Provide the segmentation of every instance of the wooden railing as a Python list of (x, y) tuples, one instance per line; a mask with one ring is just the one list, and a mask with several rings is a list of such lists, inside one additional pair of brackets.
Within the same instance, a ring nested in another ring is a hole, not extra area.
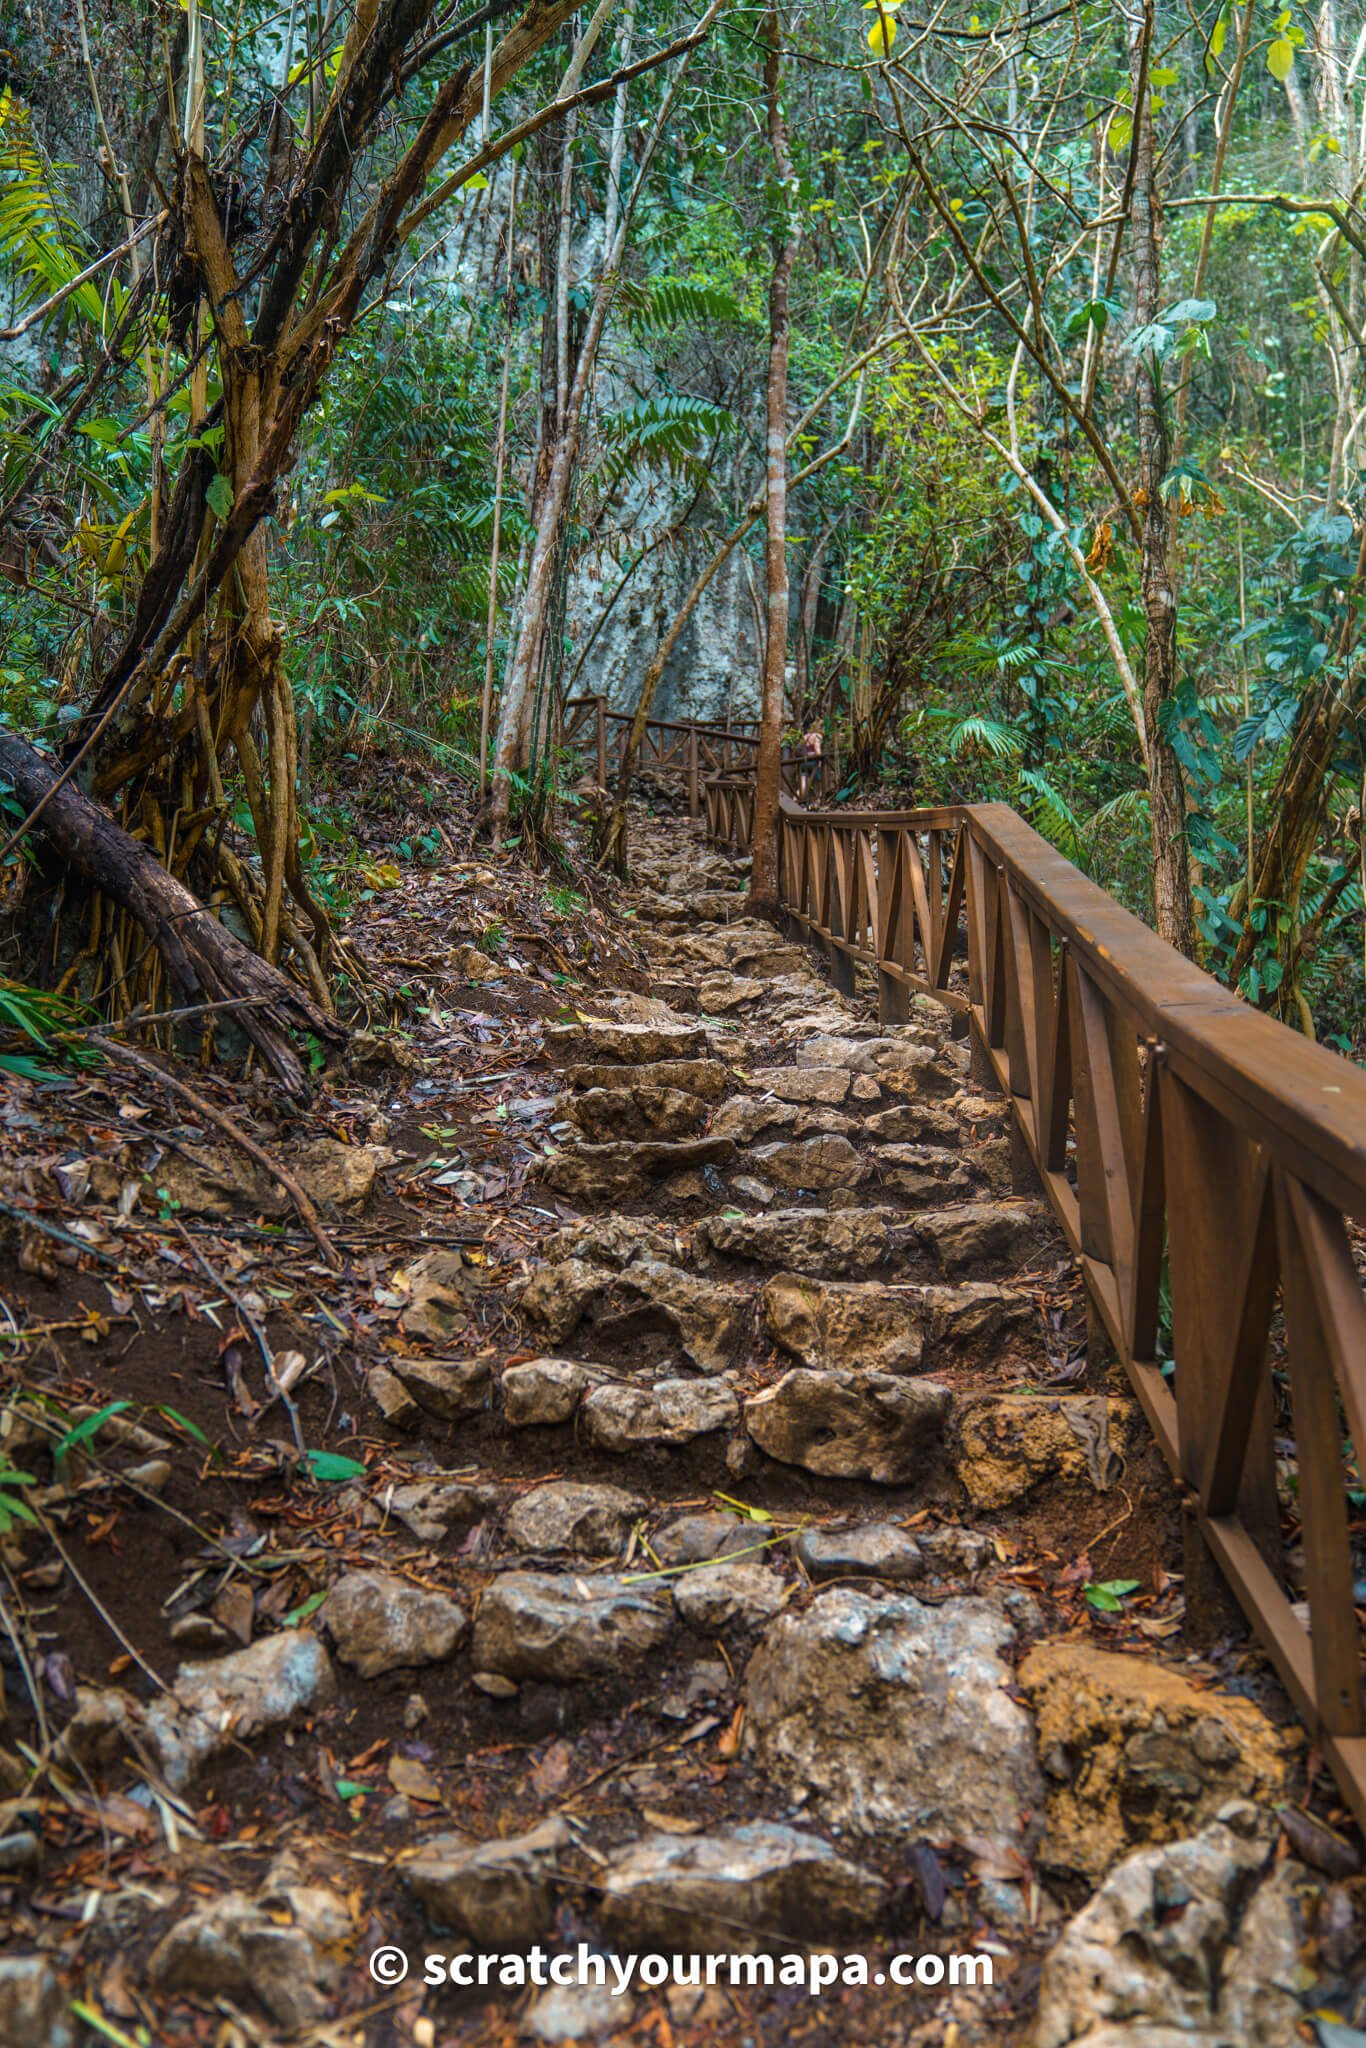
[[(752, 773), (757, 761), (758, 733), (756, 721), (738, 720), (727, 726), (718, 722), (649, 720), (636, 765), (642, 770), (674, 775), (686, 783), (690, 816), (699, 817), (703, 803), (703, 784), (706, 779)], [(593, 750), (597, 783), (608, 788), (619, 770), (632, 722), (632, 714), (610, 711), (605, 697), (572, 698), (564, 707), (562, 739), (565, 746)], [(833, 763), (792, 752), (783, 754), (783, 786), (792, 793), (829, 794), (835, 771)]]
[[(964, 1014), (977, 1054), (1008, 1098), (1040, 1180), (1077, 1256), (1097, 1310), (1181, 1489), (1189, 1520), (1188, 1599), (1201, 1561), (1212, 1556), (1262, 1642), (1360, 1823), (1366, 1827), (1366, 1733), (1362, 1690), (1366, 1519), (1352, 1510), (1366, 1460), (1366, 1314), (1360, 1258), (1366, 1216), (1366, 1073), (1247, 1005), (1169, 947), (1001, 804), (892, 813), (808, 812), (783, 802), (779, 888), (791, 924), (826, 954), (836, 983), (852, 994), (860, 966), (875, 976), (882, 1019), (903, 1020), (917, 991)], [(707, 785), (707, 828), (716, 842), (748, 849), (752, 826), (752, 786), (736, 778)], [(1289, 1483), (1278, 1490), (1277, 1445)]]

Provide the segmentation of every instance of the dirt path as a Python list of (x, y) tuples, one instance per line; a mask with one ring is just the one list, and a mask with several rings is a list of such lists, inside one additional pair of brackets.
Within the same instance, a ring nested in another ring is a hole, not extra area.
[[(884, 1034), (868, 1001), (835, 996), (805, 953), (742, 915), (743, 870), (671, 819), (644, 826), (627, 949), (595, 993), (547, 1002), (535, 1045), (491, 1003), (483, 1069), (389, 1076), (392, 1099), (349, 1097), (352, 1139), (424, 1161), (404, 1199), (436, 1201), (443, 1172), (464, 1203), (397, 1264), (381, 1255), (389, 1212), (325, 1211), (348, 1265), (336, 1282), (300, 1230), (274, 1244), (274, 1297), (241, 1230), (236, 1278), (163, 1180), (163, 1226), (186, 1287), (207, 1268), (228, 1305), (118, 1383), (172, 1413), (108, 1419), (126, 1492), (113, 1501), (107, 1467), (70, 1469), (44, 1510), (61, 1555), (23, 1537), (8, 1559), (25, 1616), (6, 1674), (15, 1755), (47, 1757), (37, 1783), (14, 1782), (0, 1854), (8, 1960), (0, 1963), (0, 2040), (56, 2048), (82, 2037), (73, 1992), (117, 2042), (433, 2044), (568, 2040), (704, 2044), (1021, 2042), (1113, 2048), (1286, 2042), (1317, 1997), (1352, 1997), (1362, 1890), (1322, 1823), (1301, 1815), (1290, 1858), (1269, 1804), (1317, 1784), (1258, 1659), (1228, 1642), (1195, 1656), (1180, 1636), (1179, 1532), (1169, 1486), (1132, 1403), (1102, 1358), (1088, 1363), (1077, 1276), (1041, 1202), (1014, 1193), (1001, 1104), (974, 1092), (966, 1052), (935, 1005)], [(527, 1950), (858, 1955), (818, 1997), (796, 1982), (536, 1987)], [(484, 1990), (376, 1984), (366, 1961), (381, 1943), (424, 1954), (513, 1956)], [(992, 1984), (891, 1983), (894, 1956), (989, 1958)], [(227, 1384), (230, 1443), (194, 1471), (166, 1453), (179, 1424), (219, 1440)], [(27, 1720), (22, 1662), (35, 1663), (48, 1726)], [(28, 1408), (15, 1462), (53, 1446)], [(320, 1372), (308, 1360), (332, 1316), (338, 1333)], [(299, 1483), (295, 1426), (316, 1482)]]

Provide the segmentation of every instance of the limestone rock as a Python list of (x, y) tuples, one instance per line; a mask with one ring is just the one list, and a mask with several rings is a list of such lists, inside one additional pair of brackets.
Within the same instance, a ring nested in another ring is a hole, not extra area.
[(46, 1957), (13, 1955), (0, 1959), (0, 2039), (18, 2048), (74, 2048), (76, 2034), (70, 2011), (71, 1995)]
[(781, 1131), (791, 1140), (830, 1136), (851, 1137), (859, 1128), (857, 1120), (836, 1110), (818, 1105), (808, 1106), (771, 1098), (735, 1096), (722, 1103), (714, 1114), (710, 1128), (713, 1136), (730, 1138), (740, 1145), (749, 1145), (766, 1134)]
[(612, 1857), (604, 1874), (601, 1909), (605, 1924), (623, 1943), (704, 1952), (747, 1948), (774, 1934), (796, 1943), (811, 1940), (823, 1946), (831, 1935), (855, 1935), (876, 1924), (888, 1892), (883, 1880), (841, 1856), (817, 1836), (769, 1821), (727, 1826), (693, 1837), (650, 1834)]
[(715, 1510), (685, 1514), (668, 1523), (651, 1537), (650, 1548), (662, 1567), (699, 1563), (742, 1553), (757, 1557), (774, 1536), (773, 1524), (766, 1522), (754, 1522), (725, 1511)]
[(681, 1574), (673, 1582), (673, 1597), (679, 1617), (690, 1626), (714, 1635), (728, 1628), (755, 1629), (773, 1618), (786, 1604), (792, 1590), (776, 1571), (756, 1561), (742, 1559), (731, 1562), (715, 1562)]
[(593, 1389), (582, 1402), (581, 1419), (587, 1440), (602, 1449), (619, 1452), (638, 1446), (683, 1444), (703, 1435), (735, 1425), (739, 1412), (736, 1396), (723, 1379), (711, 1378), (697, 1380), (663, 1379), (650, 1386), (602, 1385)]
[(392, 1356), (387, 1367), (399, 1381), (421, 1411), (439, 1420), (455, 1421), (483, 1411), (489, 1404), (491, 1378), (488, 1360), (476, 1358), (454, 1361), (430, 1361)]
[(209, 1663), (187, 1663), (178, 1671), (171, 1694), (158, 1699), (146, 1710), (145, 1727), (160, 1755), (164, 1774), (174, 1790), (183, 1790), (200, 1764), (231, 1740), (244, 1741), (314, 1712), (334, 1695), (335, 1680), (322, 1640), (302, 1627), (262, 1638), (250, 1646)]
[(866, 1175), (867, 1166), (846, 1136), (833, 1135), (770, 1143), (759, 1147), (752, 1154), (753, 1163), (765, 1177), (783, 1187), (813, 1190), (856, 1187)]
[(1086, 1395), (1001, 1394), (963, 1400), (955, 1416), (955, 1470), (973, 1505), (993, 1510), (1024, 1498), (1042, 1483), (1088, 1484), (1103, 1492), (1117, 1479), (1142, 1427), (1135, 1403), (1127, 1398)]
[(708, 1052), (706, 1029), (682, 1019), (675, 1021), (645, 1021), (600, 1017), (583, 1017), (573, 1023), (547, 1025), (544, 1036), (547, 1050), (567, 1061), (612, 1061), (627, 1066), (700, 1057)]
[(338, 1658), (367, 1679), (394, 1669), (444, 1661), (453, 1654), (466, 1630), (466, 1615), (456, 1602), (443, 1594), (426, 1591), (386, 1572), (367, 1570), (346, 1573), (330, 1591), (320, 1616), (333, 1640)]
[(752, 1304), (743, 1290), (686, 1273), (661, 1260), (640, 1257), (617, 1273), (606, 1291), (606, 1300), (597, 1312), (597, 1326), (606, 1336), (629, 1337), (639, 1327), (661, 1324), (673, 1334), (685, 1357), (703, 1373), (715, 1374), (729, 1366), (751, 1330)]
[(949, 1409), (949, 1390), (924, 1380), (886, 1374), (797, 1368), (745, 1404), (744, 1422), (751, 1439), (771, 1457), (827, 1477), (865, 1478), (883, 1484), (903, 1483), (923, 1477), (938, 1445)]
[(518, 1304), (523, 1319), (552, 1342), (561, 1342), (575, 1330), (592, 1303), (612, 1284), (612, 1270), (585, 1257), (575, 1256), (538, 1264), (520, 1293)]
[(525, 1493), (517, 1500), (506, 1518), (504, 1533), (507, 1541), (526, 1551), (567, 1551), (590, 1556), (607, 1556), (619, 1551), (634, 1524), (645, 1511), (645, 1500), (615, 1486), (554, 1481)]
[(459, 1251), (438, 1249), (421, 1257), (404, 1271), (391, 1277), (391, 1286), (407, 1292), (409, 1300), (400, 1313), (400, 1325), (406, 1335), (444, 1343), (454, 1337), (469, 1318), (469, 1297), (475, 1286), (474, 1269), (466, 1267)]
[(421, 1417), (421, 1410), (411, 1394), (398, 1377), (385, 1365), (376, 1364), (370, 1367), (366, 1375), (366, 1391), (379, 1408), (385, 1422), (394, 1428), (404, 1431), (415, 1429)]
[(652, 1183), (696, 1168), (729, 1166), (737, 1154), (733, 1140), (708, 1137), (694, 1140), (584, 1145), (565, 1148), (542, 1162), (539, 1178), (558, 1194), (588, 1206), (604, 1206), (642, 1196)]
[(1306, 1930), (1299, 1897), (1307, 1874), (1292, 1862), (1274, 1866), (1275, 1819), (1248, 1805), (1231, 1801), (1221, 1818), (1191, 1838), (1133, 1853), (1118, 1865), (1095, 1896), (1070, 1922), (1044, 1963), (1033, 2048), (1095, 2047), (1101, 2040), (1141, 2048), (1167, 2038), (1200, 2048), (1282, 2048), (1296, 2039), (1303, 2011), (1295, 1983)]
[(981, 1177), (978, 1168), (960, 1153), (941, 1146), (925, 1144), (885, 1144), (872, 1155), (872, 1167), (881, 1186), (922, 1202), (940, 1203), (949, 1199), (966, 1199), (978, 1189)]
[(565, 1107), (570, 1119), (594, 1142), (609, 1142), (624, 1138), (640, 1139), (681, 1137), (699, 1128), (709, 1108), (702, 1098), (676, 1089), (640, 1085), (628, 1088), (596, 1088), (569, 1099)]
[(505, 1369), (500, 1379), (505, 1422), (510, 1429), (561, 1424), (572, 1419), (587, 1388), (603, 1383), (600, 1370), (574, 1361), (543, 1356)]
[(605, 1963), (603, 1983), (592, 1980), (555, 1985), (540, 1993), (525, 2010), (521, 2031), (529, 2040), (550, 2044), (606, 2041), (629, 2024), (636, 2005), (630, 1993), (618, 1993)]
[(771, 1094), (786, 1102), (809, 1104), (815, 1103), (837, 1107), (845, 1101), (850, 1089), (851, 1076), (846, 1067), (793, 1066), (751, 1069), (747, 1077), (748, 1085), (758, 1092)]
[(371, 1144), (346, 1144), (323, 1136), (300, 1147), (289, 1155), (288, 1167), (318, 1207), (349, 1207), (361, 1204), (371, 1195), (381, 1172), (401, 1159), (405, 1155), (387, 1146)]
[(666, 1591), (654, 1584), (634, 1585), (613, 1576), (559, 1576), (518, 1571), (496, 1577), (483, 1592), (476, 1617), (473, 1651), (473, 1668), (517, 1678), (575, 1681), (623, 1669), (656, 1649), (671, 1632), (672, 1617)]
[(761, 1265), (787, 1267), (805, 1274), (839, 1274), (867, 1270), (887, 1259), (890, 1242), (887, 1218), (892, 1212), (861, 1208), (830, 1212), (800, 1209), (774, 1210), (759, 1216), (711, 1216), (699, 1224), (695, 1241), (711, 1252)]
[(1127, 1851), (1148, 1843), (1170, 1841), (1199, 1829), (1235, 1796), (1268, 1803), (1283, 1795), (1290, 1758), (1298, 1744), (1272, 1725), (1252, 1702), (1198, 1688), (1180, 1673), (1144, 1657), (1107, 1653), (1084, 1642), (1048, 1642), (1031, 1652), (1020, 1669), (1020, 1684), (1034, 1706), (1048, 1785), (1047, 1825), (1039, 1856), (1043, 1862), (1098, 1879)]
[(982, 1532), (949, 1524), (918, 1531), (917, 1538), (929, 1571), (935, 1575), (974, 1575), (986, 1569), (997, 1560), (992, 1538)]
[[(733, 1084), (733, 1077), (721, 1061), (713, 1059), (669, 1060), (632, 1066), (629, 1077), (632, 1086), (676, 1090), (712, 1102), (718, 1102)], [(567, 1088), (576, 1091), (619, 1088), (627, 1078), (619, 1064), (571, 1065), (561, 1076)]]
[(894, 1837), (973, 1838), (1025, 1848), (1031, 1842), (1043, 1796), (1029, 1714), (1006, 1691), (1012, 1675), (1004, 1655), (1014, 1633), (999, 1604), (963, 1596), (930, 1608), (907, 1594), (879, 1597), (834, 1587), (818, 1595), (805, 1613), (787, 1612), (771, 1624), (745, 1672), (746, 1747), (763, 1770), (780, 1783), (811, 1788), (821, 1815), (853, 1832)]
[(761, 1000), (770, 992), (763, 981), (748, 977), (729, 973), (717, 973), (703, 976), (697, 990), (699, 1007), (707, 1015), (721, 1015)]
[(438, 1929), (452, 1931), (487, 1949), (522, 1946), (546, 1936), (552, 1925), (558, 1861), (572, 1839), (564, 1821), (554, 1817), (524, 1835), (478, 1843), (455, 1831), (425, 1839), (417, 1855), (402, 1866), (402, 1877)]
[(763, 1290), (763, 1318), (768, 1333), (781, 1348), (806, 1366), (872, 1370), (887, 1373), (912, 1372), (920, 1364), (924, 1349), (918, 1296), (911, 1290), (874, 1283), (830, 1282), (785, 1274), (768, 1281)]
[(915, 1537), (893, 1524), (871, 1523), (844, 1529), (809, 1527), (801, 1532), (794, 1545), (794, 1555), (814, 1581), (865, 1577), (889, 1583), (911, 1581), (925, 1575), (925, 1557)]
[(253, 1897), (236, 1891), (195, 1907), (166, 1934), (149, 1959), (148, 1972), (153, 1983), (164, 1990), (193, 1992), (262, 2006), (279, 2026), (290, 2031), (318, 2022), (324, 2015), (328, 1990), (340, 1971), (343, 1946), (351, 1935), (351, 1917), (341, 1897), (324, 1887), (276, 1880)]
[(396, 1487), (388, 1502), (389, 1509), (420, 1543), (437, 1544), (452, 1531), (468, 1528), (496, 1510), (504, 1497), (504, 1488), (455, 1478), (434, 1477)]
[(679, 1265), (687, 1258), (680, 1235), (667, 1226), (644, 1218), (611, 1214), (586, 1218), (549, 1234), (538, 1246), (537, 1259), (553, 1265), (573, 1258), (598, 1268), (620, 1268), (643, 1256)]
[(972, 1202), (939, 1211), (920, 1211), (914, 1218), (915, 1236), (934, 1255), (944, 1273), (951, 1277), (1000, 1267), (1015, 1269), (1028, 1263), (1037, 1248), (1042, 1218), (1038, 1207), (1015, 1202)]
[(203, 1147), (187, 1147), (161, 1159), (144, 1188), (144, 1202), (155, 1209), (163, 1200), (185, 1215), (202, 1215), (225, 1219), (244, 1214), (277, 1214), (282, 1206), (282, 1198), (267, 1176), (250, 1162), (228, 1154), (219, 1155)]
[(864, 1124), (865, 1133), (882, 1144), (903, 1144), (953, 1148), (961, 1143), (962, 1133), (958, 1120), (951, 1112), (922, 1101), (911, 1101), (894, 1104), (867, 1117)]
[(1038, 1363), (1041, 1355), (1038, 1311), (1031, 1296), (1013, 1287), (992, 1282), (961, 1281), (954, 1283), (932, 1283), (912, 1290), (918, 1300), (928, 1358), (985, 1364), (997, 1369), (1009, 1359), (1029, 1366)]

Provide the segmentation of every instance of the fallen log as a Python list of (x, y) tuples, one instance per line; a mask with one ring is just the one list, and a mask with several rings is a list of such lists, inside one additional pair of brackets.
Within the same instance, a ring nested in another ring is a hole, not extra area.
[(309, 1095), (306, 1069), (291, 1041), (293, 1034), (310, 1034), (325, 1043), (341, 1044), (346, 1033), (335, 1017), (325, 1014), (299, 985), (255, 953), (161, 865), (151, 850), (125, 832), (105, 808), (91, 800), (71, 780), (58, 785), (62, 766), (12, 732), (0, 731), (0, 780), (8, 784), (27, 814), (43, 806), (28, 835), (41, 843), (56, 861), (126, 910), (148, 936), (164, 962), (172, 990), (181, 1004), (234, 1002), (241, 1027), (290, 1098), (303, 1100)]

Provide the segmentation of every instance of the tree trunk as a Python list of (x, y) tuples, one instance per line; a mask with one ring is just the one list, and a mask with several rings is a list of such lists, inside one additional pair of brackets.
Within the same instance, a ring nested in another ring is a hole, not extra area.
[[(1168, 442), (1159, 361), (1153, 352), (1140, 356), (1135, 377), (1142, 526), (1141, 596), (1147, 628), (1142, 693), (1147, 742), (1155, 922), (1158, 933), (1189, 958), (1195, 955), (1195, 939), (1183, 782), (1179, 761), (1165, 729), (1166, 711), (1177, 683), (1176, 603), (1169, 558), (1168, 510), (1162, 491), (1168, 464)], [(1135, 170), (1131, 208), (1135, 282), (1135, 322), (1140, 327), (1156, 321), (1161, 307), (1161, 279), (1155, 155), (1148, 76), (1153, 33), (1153, 0), (1148, 0), (1131, 37), (1131, 73), (1133, 82)]]
[(780, 195), (774, 233), (774, 264), (769, 294), (770, 334), (767, 398), (766, 624), (749, 908), (770, 915), (778, 908), (778, 852), (789, 597), (787, 561), (787, 394), (790, 345), (790, 290), (798, 243), (791, 169), (781, 97), (781, 20), (776, 6), (764, 18), (768, 48), (765, 72), (769, 138)]
[(305, 1071), (288, 1038), (290, 1031), (309, 1032), (325, 1042), (341, 1043), (346, 1033), (277, 968), (250, 950), (165, 869), (152, 850), (123, 831), (105, 809), (84, 795), (71, 779), (58, 786), (61, 767), (13, 733), (0, 731), (0, 772), (28, 813), (43, 805), (32, 833), (63, 868), (126, 910), (161, 954), (177, 1004), (236, 1002), (238, 1022), (290, 1097), (301, 1100), (309, 1094)]
[(645, 672), (618, 772), (612, 809), (595, 834), (592, 846), (594, 858), (624, 876), (626, 872), (627, 840), (627, 805), (634, 774), (657, 689), (669, 660), (702, 596), (726, 560), (758, 518), (760, 508), (752, 507), (735, 525), (694, 580)]

